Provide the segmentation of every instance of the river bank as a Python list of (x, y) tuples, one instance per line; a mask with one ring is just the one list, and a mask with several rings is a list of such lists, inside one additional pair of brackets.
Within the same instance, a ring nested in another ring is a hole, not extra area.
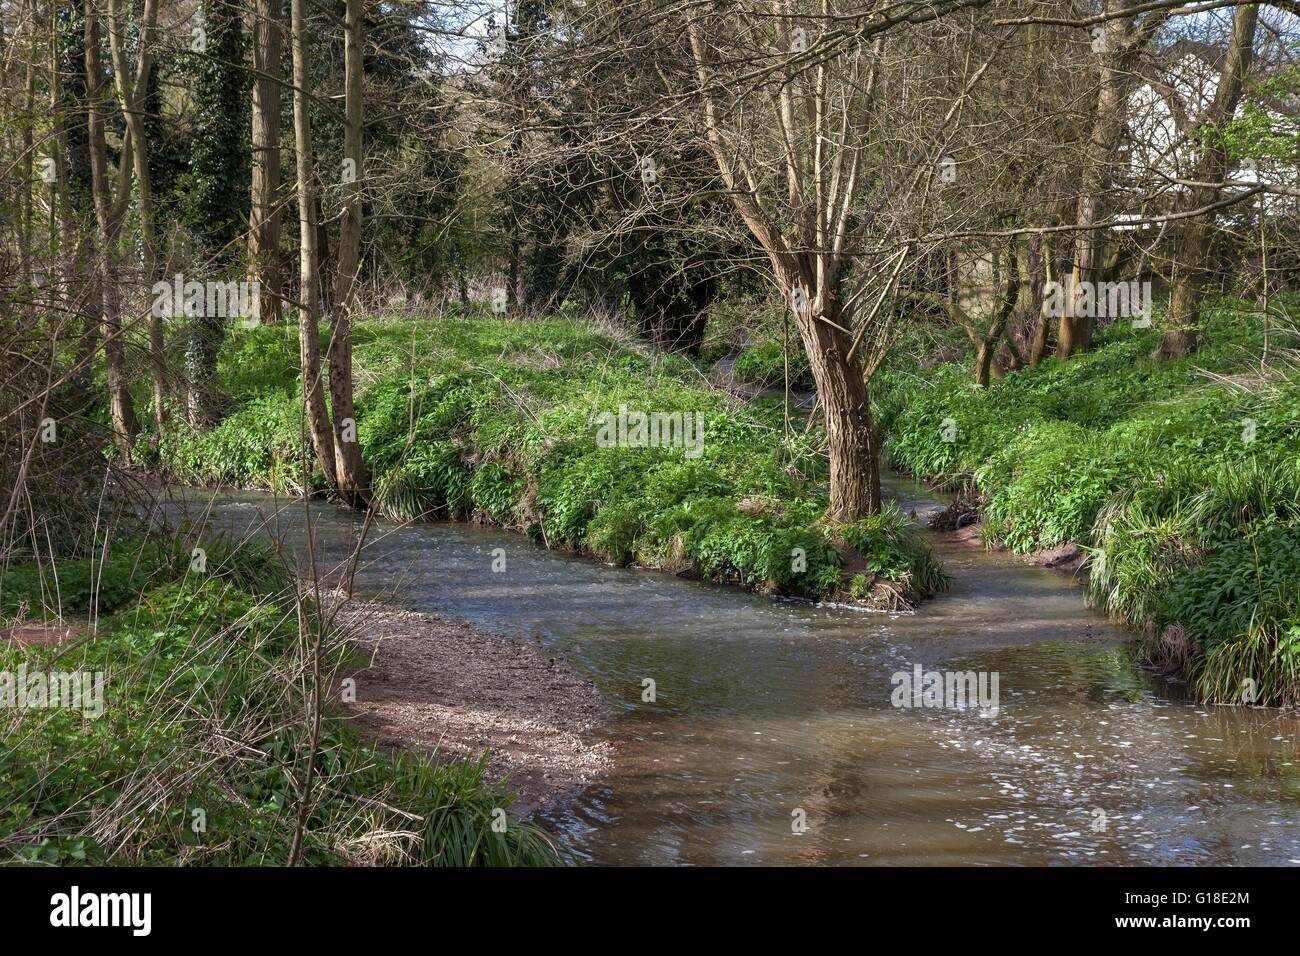
[[(699, 368), (681, 356), (656, 354), (635, 340), (575, 319), (517, 321), (488, 317), (359, 322), (353, 327), (357, 391), (356, 437), (369, 473), (375, 508), (389, 518), (465, 520), (522, 532), (546, 546), (621, 565), (635, 565), (763, 592), (891, 607), (928, 598), (946, 585), (942, 570), (905, 517), (892, 510), (847, 523), (827, 521), (829, 474), (819, 429), (787, 433), (784, 413), (770, 403), (747, 404), (707, 384)], [(178, 422), (156, 447), (140, 449), (139, 463), (165, 480), (206, 487), (233, 487), (300, 493), (324, 486), (319, 474), (302, 475), (303, 462), (313, 460), (302, 429), (296, 330), (288, 326), (235, 331), (226, 339), (220, 356), (218, 384), (239, 403), (211, 431), (193, 431)]]
[[(66, 865), (555, 865), (564, 858), (547, 833), (511, 813), (511, 794), (465, 756), (388, 752), (363, 737), (328, 696), (330, 676), (349, 666), (354, 656), (342, 631), (293, 585), (281, 554), (260, 539), (222, 537), (198, 525), (189, 541), (168, 532), (105, 539), (92, 557), (12, 565), (0, 577), (0, 640), (0, 690), (23, 686), (16, 703), (0, 692), (0, 808), (0, 861)], [(503, 809), (509, 824), (504, 832), (493, 827)]]
[(1049, 357), (1040, 366), (1011, 371), (982, 390), (975, 386), (966, 360), (924, 367), (905, 349), (880, 372), (874, 397), (888, 460), (895, 466), (976, 501), (985, 542), (1050, 562), (1076, 562), (1090, 602), (1135, 631), (1141, 653), (1158, 669), (1177, 671), (1206, 702), (1300, 704), (1300, 436), (1300, 382), (1288, 357), (1300, 341), (1294, 330), (1275, 327), (1269, 347), (1248, 303), (1225, 301), (1206, 311), (1200, 351), (1188, 358), (1166, 362), (1152, 360), (1160, 332), (1117, 323), (1100, 330), (1093, 349), (1064, 362)]
[(533, 642), (509, 638), (463, 623), (374, 601), (352, 601), (341, 607), (336, 620), (369, 658), (369, 665), (354, 672), (355, 702), (344, 704), (358, 729), (385, 746), (413, 749), (435, 756), (477, 760), (486, 754), (485, 779), (517, 793), (513, 812), (524, 818), (539, 810), (552, 811), (595, 782), (609, 769), (611, 745), (596, 738), (596, 731), (610, 720), (614, 711), (591, 682), (575, 674), (568, 665)]

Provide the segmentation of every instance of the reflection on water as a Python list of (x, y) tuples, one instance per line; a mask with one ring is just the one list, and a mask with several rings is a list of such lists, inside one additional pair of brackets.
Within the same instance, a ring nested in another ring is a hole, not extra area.
[[(608, 567), (538, 548), (521, 536), (457, 525), (379, 523), (373, 527), (357, 577), (358, 589), (511, 634), (537, 636), (593, 680), (622, 711), (606, 732), (618, 748), (613, 775), (546, 822), (568, 834), (582, 859), (598, 863), (681, 864), (1300, 864), (1300, 719), (1276, 711), (1196, 705), (1134, 666), (1121, 633), (1085, 609), (1079, 590), (1057, 573), (942, 541), (937, 545), (956, 582), (952, 591), (911, 614), (880, 614), (765, 598), (655, 573)], [(995, 718), (970, 710), (893, 708), (891, 674), (923, 669), (997, 672), (1001, 704)], [(274, 533), (302, 548), (303, 505), (254, 494), (193, 498), (189, 508), (209, 508), (212, 524), (243, 534)], [(349, 550), (359, 521), (352, 513), (314, 505), (318, 556), (327, 564)], [(922, 515), (937, 505), (917, 485), (895, 480), (889, 492)], [(491, 571), (494, 548), (506, 549), (506, 572)], [(656, 702), (642, 703), (642, 679), (655, 680)]]

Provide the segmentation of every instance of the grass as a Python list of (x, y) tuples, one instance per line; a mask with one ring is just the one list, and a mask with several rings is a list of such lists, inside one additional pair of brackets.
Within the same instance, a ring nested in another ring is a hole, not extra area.
[[(923, 369), (897, 358), (879, 376), (875, 398), (887, 454), (895, 465), (950, 487), (966, 487), (982, 500), (986, 540), (1022, 553), (1074, 541), (1088, 549), (1089, 597), (1116, 618), (1140, 629), (1149, 659), (1180, 668), (1206, 700), (1237, 701), (1250, 680), (1261, 702), (1300, 703), (1300, 578), (1292, 558), (1279, 555), (1300, 534), (1300, 381), (1276, 366), (1261, 372), (1261, 320), (1239, 303), (1223, 302), (1206, 312), (1202, 351), (1190, 358), (1163, 364), (1149, 359), (1162, 333), (1117, 324), (1101, 332), (1095, 350), (1066, 362), (1048, 359), (1038, 368), (1015, 371), (986, 390), (975, 388), (969, 360)], [(1272, 348), (1296, 347), (1295, 335), (1274, 330)]]
[[(0, 768), (0, 861), (60, 865), (283, 865), (289, 858), (297, 824), (309, 737), (306, 644), (285, 574), (271, 552), (245, 545), (237, 551), (205, 539), (210, 559), (204, 574), (190, 570), (189, 553), (165, 542), (119, 541), (97, 573), (137, 589), (130, 600), (115, 588), (100, 591), (106, 613), (95, 630), (63, 646), (0, 644), (0, 674), (78, 672), (105, 674), (103, 714), (96, 719), (70, 708), (0, 709), (7, 750)], [(561, 854), (539, 829), (512, 819), (502, 833), (491, 826), (510, 798), (482, 780), (482, 762), (440, 762), (421, 755), (389, 753), (363, 741), (333, 709), (323, 716), (314, 789), (302, 842), (302, 862), (309, 864), (544, 865), (562, 862)], [(55, 585), (34, 566), (17, 566), (3, 577), (5, 607), (31, 609), (48, 603)], [(330, 630), (323, 649), (327, 677), (348, 665), (346, 643)], [(83, 606), (79, 590), (61, 600), (64, 610)], [(69, 565), (61, 569), (64, 581), (81, 573)]]
[[(398, 519), (436, 518), (487, 522), (527, 533), (539, 542), (613, 562), (644, 566), (773, 593), (869, 600), (887, 595), (926, 596), (947, 582), (931, 551), (896, 510), (847, 526), (825, 521), (828, 475), (818, 433), (785, 435), (782, 413), (769, 407), (747, 407), (706, 385), (697, 368), (685, 359), (654, 354), (575, 320), (522, 322), (485, 318), (360, 323), (354, 328), (358, 434), (379, 507)], [(185, 483), (299, 489), (304, 448), (299, 417), (295, 329), (264, 328), (232, 334), (220, 362), (221, 385), (243, 400), (219, 426), (206, 434), (181, 431), (164, 437), (157, 465)], [(705, 441), (697, 458), (679, 447), (600, 447), (594, 417), (620, 409), (702, 415)], [(870, 572), (860, 581), (843, 570), (857, 551)], [(319, 489), (319, 475), (304, 483)]]

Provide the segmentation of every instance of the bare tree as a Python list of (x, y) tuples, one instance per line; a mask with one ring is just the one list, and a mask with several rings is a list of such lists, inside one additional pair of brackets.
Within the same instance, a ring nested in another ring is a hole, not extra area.
[[(1251, 4), (1235, 7), (1226, 54), (1213, 99), (1200, 119), (1198, 150), (1188, 177), (1193, 183), (1182, 192), (1181, 209), (1189, 211), (1209, 208), (1221, 194), (1220, 184), (1227, 177), (1229, 166), (1227, 148), (1215, 135), (1236, 113), (1253, 60), (1258, 5)], [(1167, 359), (1184, 356), (1196, 350), (1200, 323), (1200, 308), (1207, 277), (1211, 235), (1214, 228), (1215, 213), (1208, 211), (1183, 220), (1177, 225), (1174, 244), (1174, 268), (1167, 330), (1155, 354), (1157, 358)]]
[(116, 195), (112, 194), (108, 171), (104, 111), (106, 81), (100, 60), (102, 37), (96, 0), (84, 0), (84, 21), (88, 148), (97, 234), (97, 282), (91, 298), (102, 318), (105, 369), (110, 415), (116, 444), (122, 459), (129, 461), (137, 424), (126, 372), (124, 335), (117, 284), (114, 252), (129, 201), (131, 141), (129, 137), (124, 145)]
[(291, 0), (291, 41), (294, 85), (293, 102), (299, 230), (300, 284), (298, 299), (300, 361), (307, 426), (316, 456), (331, 488), (338, 485), (333, 432), (325, 399), (322, 377), (320, 346), (320, 261), (318, 245), (317, 206), (309, 89), (310, 75), (306, 34), (307, 24), (304, 0)]
[(1105, 0), (1102, 11), (1112, 17), (1093, 27), (1094, 47), (1099, 56), (1096, 101), (1089, 139), (1085, 149), (1076, 209), (1074, 249), (1068, 296), (1059, 323), (1057, 355), (1064, 358), (1090, 346), (1093, 328), (1093, 316), (1080, 313), (1085, 296), (1090, 296), (1085, 283), (1094, 285), (1104, 277), (1106, 230), (1100, 226), (1112, 212), (1111, 198), (1130, 96), (1137, 82), (1136, 62), (1148, 44), (1173, 13), (1172, 6), (1140, 16), (1136, 14), (1120, 15), (1128, 0)]
[(326, 405), (319, 340), (322, 282), (319, 241), (318, 206), (312, 138), (309, 48), (305, 37), (307, 22), (303, 0), (291, 0), (291, 38), (294, 85), (293, 101), (300, 245), (299, 337), (306, 417), (314, 452), (331, 488), (352, 504), (363, 504), (368, 498), (359, 446), (356, 440), (352, 390), (350, 323), (360, 259), (361, 220), (360, 191), (363, 109), (362, 0), (348, 0), (345, 25), (345, 149), (342, 174), (347, 200), (340, 240), (339, 268), (336, 278), (331, 334), (327, 352), (333, 419)]
[[(136, 59), (134, 72), (129, 71), (126, 54), (127, 21), (123, 0), (109, 0), (109, 43), (117, 98), (131, 143), (132, 165), (139, 202), (139, 215), (143, 252), (145, 287), (151, 285), (156, 274), (157, 236), (149, 164), (149, 150), (144, 124), (146, 95), (153, 62), (159, 0), (144, 0), (136, 43)], [(150, 309), (148, 326), (155, 421), (161, 430), (166, 420), (166, 395), (167, 373), (162, 316)]]
[(353, 398), (351, 324), (361, 259), (361, 191), (363, 180), (364, 65), (363, 0), (346, 0), (345, 26), (345, 57), (344, 206), (341, 225), (331, 331), (328, 349), (329, 379), (333, 416), (337, 490), (349, 501), (360, 505), (367, 499), (365, 475), (358, 442), (355, 436), (355, 415)]
[(280, 125), (284, 15), (283, 0), (255, 0), (252, 58), (253, 63), (251, 136), (252, 170), (248, 255), (251, 281), (259, 283), (262, 291), (260, 320), (266, 324), (280, 324), (282, 313), (282, 269), (279, 257), (281, 210), (279, 195), (280, 181)]

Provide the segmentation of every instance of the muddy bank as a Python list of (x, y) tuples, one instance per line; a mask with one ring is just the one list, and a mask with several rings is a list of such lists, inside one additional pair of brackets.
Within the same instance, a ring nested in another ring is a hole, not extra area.
[(473, 759), (489, 751), (487, 776), (519, 794), (513, 809), (522, 816), (565, 802), (608, 771), (611, 745), (595, 739), (595, 732), (614, 712), (594, 686), (534, 644), (509, 640), (469, 625), (376, 602), (351, 601), (340, 610), (338, 620), (371, 657), (371, 665), (356, 672), (356, 703), (350, 706), (359, 727), (383, 744)]
[[(1087, 581), (1087, 572), (1083, 567), (1088, 556), (1076, 543), (1066, 543), (1054, 547), (1041, 549), (1025, 554), (1015, 555), (1018, 559), (1031, 566), (1045, 567), (1065, 574), (1082, 582)], [(982, 537), (983, 525), (979, 523), (966, 525), (953, 530), (936, 530), (935, 533), (953, 541), (996, 552), (1009, 553), (1009, 549), (999, 545), (990, 548)]]
[[(929, 519), (927, 523), (932, 532), (961, 543), (1001, 552), (1008, 551), (1004, 546), (996, 545), (990, 548), (983, 536), (983, 522), (980, 512), (981, 502), (959, 498)], [(1087, 559), (1087, 553), (1076, 543), (1068, 542), (1049, 548), (1044, 548), (1018, 556), (1025, 564), (1050, 568), (1086, 581), (1087, 571), (1082, 569)]]

